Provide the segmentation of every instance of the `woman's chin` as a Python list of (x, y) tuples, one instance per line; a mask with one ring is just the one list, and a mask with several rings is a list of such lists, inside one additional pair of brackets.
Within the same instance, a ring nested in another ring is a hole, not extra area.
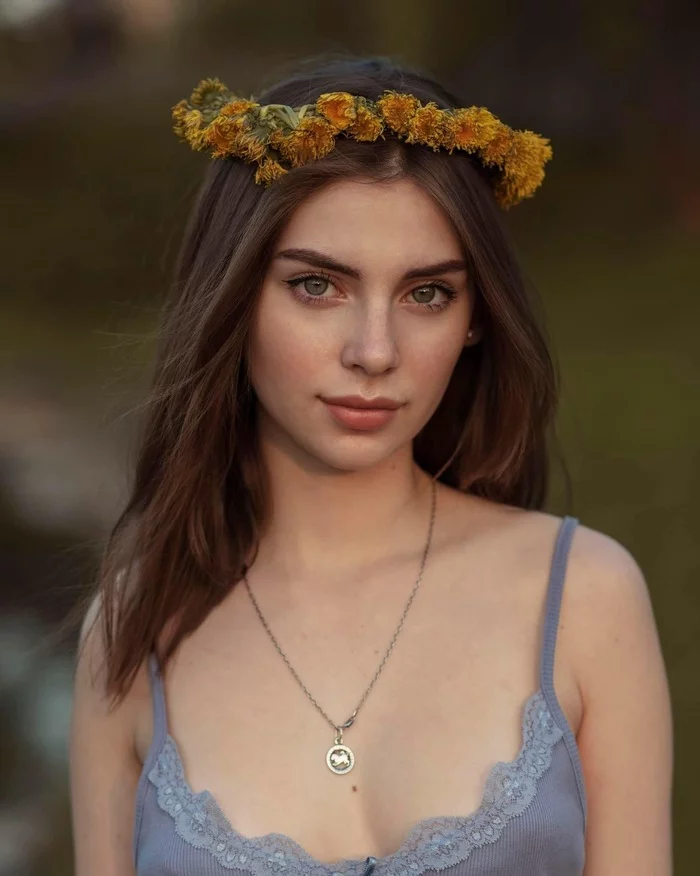
[[(397, 452), (396, 443), (380, 439), (378, 435), (367, 435), (361, 439), (354, 437), (350, 439), (330, 441), (307, 449), (315, 458), (320, 465), (347, 472), (367, 470), (383, 463)], [(412, 446), (409, 440), (406, 445)]]

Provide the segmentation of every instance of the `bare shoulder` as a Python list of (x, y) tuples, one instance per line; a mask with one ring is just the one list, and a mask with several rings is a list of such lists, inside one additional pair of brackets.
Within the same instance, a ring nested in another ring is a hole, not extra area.
[(570, 552), (570, 562), (571, 574), (579, 581), (578, 586), (584, 598), (603, 599), (612, 607), (622, 599), (623, 604), (630, 601), (649, 605), (649, 594), (645, 579), (640, 567), (629, 549), (610, 536), (579, 523), (576, 529)]
[[(612, 537), (578, 522), (574, 530), (567, 557), (559, 632), (585, 705), (605, 687), (649, 685), (650, 678), (655, 674), (658, 685), (662, 685), (664, 669), (650, 591), (642, 569), (629, 549)], [(543, 512), (507, 508), (501, 511), (503, 532), (515, 559), (527, 569), (530, 556), (534, 564), (545, 557), (550, 564), (553, 549), (563, 521), (561, 517)]]
[(636, 559), (626, 547), (612, 537), (579, 523), (574, 534), (569, 555), (566, 588), (571, 612), (577, 621), (571, 625), (570, 641), (578, 656), (577, 664), (584, 696), (595, 686), (611, 683), (610, 661), (616, 661), (621, 668), (627, 663), (642, 661), (650, 669), (649, 662), (659, 662), (660, 648), (651, 597), (646, 579)]
[[(586, 876), (633, 872), (639, 876), (669, 876), (672, 871), (672, 819), (673, 731), (670, 692), (650, 591), (641, 567), (628, 548), (613, 538), (580, 523), (574, 529), (567, 562), (557, 643), (558, 665), (565, 668), (558, 687), (567, 699), (571, 677), (580, 695), (572, 699), (571, 714), (582, 708), (576, 739), (583, 775), (587, 803), (586, 850)], [(490, 546), (502, 548), (521, 573), (526, 600), (537, 592), (528, 584), (528, 573), (550, 555), (563, 520), (553, 515), (479, 502), (468, 506), (454, 497), (445, 497), (472, 515), (472, 521)]]
[(653, 875), (671, 873), (671, 802), (673, 763), (673, 730), (669, 685), (649, 589), (639, 564), (627, 548), (613, 538), (580, 524), (574, 534), (567, 573), (567, 640), (583, 701), (583, 718), (577, 739), (588, 802), (588, 825), (586, 841), (587, 873), (630, 872)]
[[(575, 626), (580, 638), (590, 641), (590, 634), (606, 637), (610, 628), (620, 617), (634, 611), (640, 620), (646, 615), (647, 621), (653, 620), (649, 591), (642, 570), (629, 550), (613, 538), (579, 522), (574, 531), (568, 555), (564, 598), (578, 618)], [(506, 553), (523, 569), (534, 563), (549, 562), (563, 518), (544, 511), (524, 509), (460, 493), (448, 487), (443, 494), (444, 506), (452, 519), (450, 539), (462, 543), (474, 536)]]
[[(579, 522), (574, 531), (567, 559), (557, 642), (557, 649), (575, 679), (584, 707), (606, 688), (613, 690), (620, 685), (650, 687), (652, 677), (656, 679), (656, 689), (649, 694), (662, 700), (665, 674), (650, 592), (643, 572), (630, 550), (613, 538)], [(451, 540), (462, 545), (477, 540), (491, 556), (508, 565), (513, 573), (508, 579), (509, 598), (516, 604), (515, 581), (523, 588), (521, 605), (539, 603), (555, 543), (563, 521), (561, 517), (542, 511), (521, 509), (462, 494), (450, 488), (443, 493), (444, 507), (451, 513)]]
[(82, 624), (75, 667), (69, 748), (70, 788), (76, 876), (98, 872), (107, 876), (133, 872), (131, 856), (134, 802), (140, 767), (134, 748), (134, 722), (137, 704), (144, 698), (147, 681), (141, 672), (127, 695), (117, 705), (107, 693), (105, 651), (101, 622), (102, 598), (98, 595), (93, 598)]
[(142, 701), (149, 696), (149, 684), (146, 663), (142, 665), (136, 675), (133, 683), (119, 703), (113, 701), (106, 688), (107, 664), (102, 622), (103, 598), (101, 592), (97, 592), (90, 601), (81, 625), (75, 663), (74, 684), (74, 713), (80, 709), (89, 710), (101, 714), (104, 720), (109, 720), (111, 725), (119, 728), (119, 732), (133, 741), (133, 715), (142, 708)]

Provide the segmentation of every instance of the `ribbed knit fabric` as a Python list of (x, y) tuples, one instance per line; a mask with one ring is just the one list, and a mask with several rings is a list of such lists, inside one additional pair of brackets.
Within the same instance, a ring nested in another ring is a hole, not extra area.
[(329, 876), (507, 876), (581, 876), (584, 866), (584, 842), (587, 812), (583, 777), (577, 743), (556, 695), (553, 682), (554, 657), (563, 586), (571, 539), (578, 520), (565, 516), (557, 534), (548, 583), (540, 658), (540, 688), (528, 697), (522, 712), (522, 747), (513, 762), (494, 764), (488, 777), (479, 809), (462, 817), (436, 817), (423, 820), (411, 830), (399, 849), (387, 856), (349, 859), (328, 864), (316, 860), (288, 836), (276, 833), (250, 839), (234, 830), (208, 790), (194, 794), (187, 782), (176, 743), (168, 732), (164, 689), (156, 655), (151, 653), (149, 668), (154, 711), (154, 734), (137, 786), (133, 843), (133, 853), (137, 876)]

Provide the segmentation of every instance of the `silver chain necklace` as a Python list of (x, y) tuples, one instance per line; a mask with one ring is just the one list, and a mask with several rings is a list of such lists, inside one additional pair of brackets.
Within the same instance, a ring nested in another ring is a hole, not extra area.
[(421, 561), (419, 573), (390, 644), (371, 681), (351, 715), (343, 724), (336, 724), (321, 707), (307, 688), (291, 664), (268, 625), (250, 588), (245, 572), (243, 576), (243, 580), (254, 607), (264, 627), (278, 652), (303, 690), (319, 712), (335, 730), (334, 743), (326, 752), (326, 764), (331, 771), (341, 775), (349, 772), (355, 764), (355, 756), (352, 750), (343, 743), (343, 730), (349, 728), (354, 722), (358, 712), (377, 680), (392, 650), (403, 625), (406, 616), (422, 579), (427, 558), (432, 539), (436, 505), (436, 481), (432, 480), (431, 512), (427, 539)]

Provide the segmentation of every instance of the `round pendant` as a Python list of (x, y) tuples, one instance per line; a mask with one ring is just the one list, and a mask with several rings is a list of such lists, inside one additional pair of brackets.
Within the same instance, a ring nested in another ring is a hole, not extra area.
[(355, 761), (355, 756), (351, 749), (345, 744), (335, 743), (328, 751), (326, 757), (327, 764), (330, 770), (337, 774), (344, 774), (348, 772), (353, 768)]

